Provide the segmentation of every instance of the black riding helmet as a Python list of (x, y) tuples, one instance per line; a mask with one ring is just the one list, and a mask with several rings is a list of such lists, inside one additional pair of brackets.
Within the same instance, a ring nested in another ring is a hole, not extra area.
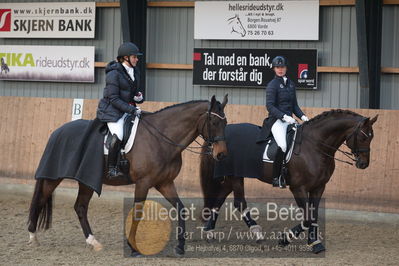
[(133, 67), (132, 63), (130, 61), (130, 57), (131, 55), (135, 55), (138, 56), (143, 54), (139, 51), (139, 49), (134, 43), (130, 42), (126, 42), (122, 44), (121, 44), (119, 48), (118, 49), (118, 53), (117, 57), (119, 62), (119, 59), (125, 56), (127, 56), (129, 57), (127, 61), (131, 67)]
[(139, 50), (139, 49), (134, 43), (128, 42), (124, 42), (126, 43), (121, 44), (119, 48), (118, 49), (118, 57), (128, 56), (133, 55), (142, 55), (142, 54)]
[(287, 59), (286, 61), (285, 57), (281, 56), (276, 56), (272, 61), (272, 67), (286, 67), (288, 66)]

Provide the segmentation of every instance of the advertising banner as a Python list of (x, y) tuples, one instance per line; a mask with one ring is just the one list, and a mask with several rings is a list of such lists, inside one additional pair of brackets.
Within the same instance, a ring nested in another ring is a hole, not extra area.
[(95, 2), (38, 2), (34, 3), (0, 3), (0, 38), (94, 38), (95, 30)]
[(223, 86), (254, 87), (265, 88), (268, 82), (273, 79), (274, 75), (271, 64), (273, 58), (278, 55), (284, 56), (288, 62), (288, 67), (287, 76), (296, 84), (297, 88), (312, 89), (317, 89), (317, 49), (209, 49), (195, 48), (193, 58), (193, 85)]
[(194, 39), (221, 39), (244, 40), (318, 40), (319, 24), (319, 0), (305, 0), (303, 1), (199, 1), (195, 2), (194, 34)]
[(0, 45), (0, 59), (1, 67), (0, 80), (18, 80), (41, 81), (74, 82), (83, 82), (94, 83), (94, 62), (95, 46), (30, 46), (8, 45)]

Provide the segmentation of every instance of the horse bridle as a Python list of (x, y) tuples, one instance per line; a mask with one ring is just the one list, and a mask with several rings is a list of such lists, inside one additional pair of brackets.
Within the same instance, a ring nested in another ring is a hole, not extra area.
[[(215, 143), (219, 141), (225, 141), (225, 137), (223, 136), (211, 136), (211, 128), (210, 130), (211, 125), (210, 121), (211, 119), (211, 115), (215, 116), (220, 119), (222, 120), (226, 120), (226, 116), (224, 115), (222, 116), (214, 112), (212, 112), (209, 110), (205, 113), (207, 113), (207, 118), (206, 120), (208, 137), (206, 139), (204, 135), (202, 134), (201, 136), (205, 141), (208, 145), (206, 146), (211, 146)], [(205, 128), (205, 124), (204, 122), (201, 132), (203, 132), (204, 126)]]
[[(359, 153), (366, 152), (370, 152), (370, 148), (359, 148), (358, 145), (358, 138), (357, 140), (359, 133), (360, 133), (364, 134), (367, 138), (371, 136), (372, 135), (367, 135), (364, 131), (360, 129), (361, 124), (363, 123), (366, 118), (365, 118), (358, 123), (355, 129), (355, 130), (346, 137), (344, 145), (346, 145), (352, 151), (350, 152), (344, 151), (338, 148), (336, 148), (327, 144), (322, 141), (320, 141), (321, 144), (326, 147), (342, 153), (347, 157), (354, 162), (357, 162), (358, 156), (359, 158)], [(321, 153), (338, 161), (346, 163), (350, 165), (353, 165), (353, 163), (343, 160), (336, 158), (333, 156), (329, 154), (322, 151), (321, 152)], [(354, 135), (354, 139), (353, 148), (349, 147), (347, 143), (348, 141)], [(354, 158), (351, 157), (354, 156)]]
[(195, 142), (199, 144), (201, 146), (197, 147), (187, 147), (184, 145), (175, 142), (165, 135), (156, 127), (144, 119), (139, 119), (144, 123), (152, 128), (162, 137), (164, 141), (170, 144), (187, 150), (188, 151), (198, 154), (203, 154), (208, 155), (212, 153), (210, 152), (203, 153), (201, 152), (194, 151), (191, 149), (195, 148), (199, 149), (205, 147), (210, 147), (212, 150), (212, 144), (213, 144), (218, 141), (224, 141), (225, 137), (224, 136), (220, 136), (210, 137), (211, 132), (210, 131), (210, 118), (212, 114), (220, 119), (225, 120), (226, 116), (222, 116), (214, 112), (211, 112), (208, 107), (208, 111), (203, 114), (207, 113), (206, 123), (204, 123), (201, 131), (203, 131), (205, 124), (207, 124), (208, 134), (208, 138), (204, 138), (206, 137), (199, 135), (205, 140), (206, 144), (207, 145), (202, 145), (195, 140)]
[[(356, 128), (352, 133), (348, 135), (346, 139), (346, 144), (353, 135), (354, 139), (353, 144), (353, 148), (351, 148), (351, 153), (356, 156), (359, 156), (359, 153), (368, 152), (370, 152), (370, 148), (359, 148), (358, 145), (358, 137), (359, 133), (365, 134), (366, 138), (371, 137), (361, 129), (360, 128), (361, 124), (363, 123), (365, 119), (361, 120), (363, 121), (360, 121), (356, 127)], [(345, 145), (349, 147), (347, 144)]]

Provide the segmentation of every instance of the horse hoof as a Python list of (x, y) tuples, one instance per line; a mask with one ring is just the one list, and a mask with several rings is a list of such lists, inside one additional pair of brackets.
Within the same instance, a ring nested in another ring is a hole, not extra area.
[(139, 258), (144, 257), (140, 252), (136, 251), (132, 251), (131, 255), (129, 256), (135, 258)]
[(214, 243), (216, 239), (214, 238), (206, 238), (206, 242), (209, 243)]
[(264, 238), (262, 234), (262, 227), (258, 225), (254, 225), (250, 227), (250, 232), (251, 234), (255, 234), (256, 238), (256, 243), (259, 244), (263, 242)]
[(28, 243), (28, 245), (33, 247), (40, 246), (40, 245), (37, 239), (35, 237), (34, 239), (30, 239)]
[(179, 246), (176, 246), (174, 250), (175, 255), (178, 257), (182, 257), (184, 254), (185, 253), (184, 248), (180, 248)]
[(291, 242), (288, 242), (285, 238), (284, 236), (284, 239), (280, 239), (278, 243), (279, 246), (282, 247), (288, 246), (290, 243)]
[(317, 244), (312, 247), (312, 251), (315, 255), (316, 254), (320, 253), (326, 250), (324, 246), (320, 243)]
[(97, 252), (99, 252), (99, 251), (103, 250), (103, 248), (102, 244), (98, 243), (95, 245), (93, 245), (93, 250)]
[(210, 243), (214, 242), (215, 240), (215, 236), (213, 230), (208, 230), (210, 231), (205, 231), (205, 237), (207, 242)]

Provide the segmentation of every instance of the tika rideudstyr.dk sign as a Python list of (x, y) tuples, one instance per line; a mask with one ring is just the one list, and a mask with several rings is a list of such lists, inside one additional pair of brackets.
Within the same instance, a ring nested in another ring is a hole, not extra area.
[(40, 81), (73, 82), (83, 82), (94, 83), (94, 60), (95, 46), (38, 46), (0, 45), (0, 61), (1, 65), (0, 80), (17, 80)]

